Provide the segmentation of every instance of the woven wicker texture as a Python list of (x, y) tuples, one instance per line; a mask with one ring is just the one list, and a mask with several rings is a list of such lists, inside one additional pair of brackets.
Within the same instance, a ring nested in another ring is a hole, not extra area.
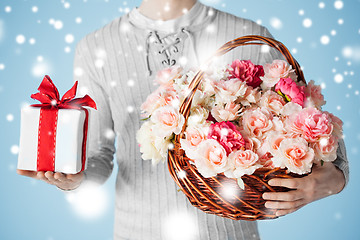
[[(180, 139), (184, 137), (184, 132), (187, 124), (185, 124), (180, 134), (175, 136), (175, 141), (174, 149), (168, 151), (168, 166), (171, 176), (189, 200), (191, 204), (205, 212), (236, 220), (255, 220), (276, 218), (275, 212), (264, 207), (265, 202), (262, 197), (263, 192), (289, 191), (290, 189), (279, 187), (272, 187), (268, 185), (268, 181), (275, 177), (280, 178), (301, 177), (304, 175), (288, 174), (285, 169), (267, 169), (263, 168), (259, 169), (252, 175), (245, 175), (242, 177), (245, 186), (244, 190), (240, 189), (236, 179), (227, 178), (223, 174), (219, 174), (215, 177), (207, 178), (202, 177), (194, 165), (190, 163), (191, 159), (187, 158), (184, 152), (181, 148)], [(292, 56), (287, 48), (280, 42), (271, 38), (254, 35), (250, 35), (235, 39), (225, 44), (216, 51), (204, 65), (209, 66), (214, 57), (221, 56), (239, 46), (254, 45), (267, 45), (279, 51), (296, 72), (299, 81), (305, 82), (304, 76), (299, 64)], [(184, 115), (186, 123), (190, 113), (191, 103), (197, 88), (201, 82), (204, 72), (200, 70), (196, 74), (189, 87), (191, 91), (180, 107), (180, 113)]]

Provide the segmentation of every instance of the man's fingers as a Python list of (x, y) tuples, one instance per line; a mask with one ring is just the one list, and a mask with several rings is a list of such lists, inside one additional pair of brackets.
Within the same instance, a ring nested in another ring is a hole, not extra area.
[(32, 171), (26, 170), (17, 169), (17, 174), (28, 177), (36, 178), (37, 177), (37, 173), (36, 171)]
[(45, 176), (51, 183), (55, 184), (57, 181), (54, 177), (54, 172), (48, 171), (46, 173), (45, 171)]
[(42, 180), (50, 184), (51, 184), (51, 183), (45, 175), (45, 172), (43, 171), (38, 171), (37, 174), (37, 179)]
[(299, 207), (304, 205), (304, 201), (302, 198), (301, 200), (286, 202), (288, 201), (281, 202), (283, 201), (268, 201), (265, 203), (265, 207), (271, 209), (288, 210), (299, 208)]
[(291, 189), (295, 189), (299, 188), (299, 181), (297, 179), (293, 178), (286, 179), (280, 178), (276, 178), (272, 179), (267, 183), (271, 186), (279, 186), (286, 187)]
[(281, 201), (294, 201), (303, 199), (304, 197), (303, 191), (299, 190), (292, 190), (288, 192), (265, 192), (262, 196), (264, 200)]
[(65, 174), (59, 172), (55, 172), (57, 173), (54, 173), (54, 178), (59, 181), (62, 182), (69, 182), (69, 181), (65, 175)]
[(82, 172), (80, 172), (76, 174), (66, 174), (66, 178), (69, 180), (76, 182), (83, 178), (83, 174), (85, 173)]

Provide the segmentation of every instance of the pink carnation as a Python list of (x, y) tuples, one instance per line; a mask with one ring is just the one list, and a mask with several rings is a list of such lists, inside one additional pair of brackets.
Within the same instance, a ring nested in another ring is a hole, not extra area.
[(172, 88), (174, 82), (174, 78), (175, 79), (181, 76), (180, 74), (182, 70), (180, 67), (178, 67), (174, 66), (174, 67), (167, 68), (162, 70), (158, 72), (155, 79), (154, 78), (154, 82), (159, 84), (165, 88), (168, 89), (168, 88)]
[(240, 132), (236, 130), (236, 128), (234, 124), (230, 122), (216, 122), (218, 123), (211, 124), (209, 130), (208, 137), (206, 138), (210, 139), (214, 139), (218, 141), (224, 148), (228, 154), (234, 150), (238, 150), (244, 147), (245, 146), (245, 142)]
[(305, 93), (306, 97), (305, 104), (307, 106), (313, 106), (319, 109), (320, 109), (320, 107), (324, 105), (326, 102), (324, 99), (324, 97), (321, 92), (321, 88), (319, 85), (315, 85), (313, 80), (311, 80), (307, 85), (305, 89)]
[(255, 65), (249, 60), (242, 60), (236, 59), (238, 60), (233, 61), (228, 70), (232, 78), (236, 78), (242, 81), (247, 83), (247, 85), (254, 87), (254, 88), (260, 86), (261, 82), (263, 81), (259, 78), (263, 76), (264, 76), (264, 70), (262, 66), (260, 65)]
[(290, 129), (295, 133), (301, 134), (303, 138), (310, 142), (314, 142), (318, 141), (321, 137), (329, 137), (333, 130), (333, 125), (331, 124), (331, 120), (328, 114), (322, 112), (314, 108), (306, 108), (301, 111), (296, 115), (290, 119), (289, 118), (290, 124)]
[(304, 88), (299, 86), (290, 78), (281, 78), (277, 84), (275, 86), (275, 91), (282, 95), (290, 102), (290, 101), (298, 104), (303, 107), (304, 105), (304, 101), (305, 97)]

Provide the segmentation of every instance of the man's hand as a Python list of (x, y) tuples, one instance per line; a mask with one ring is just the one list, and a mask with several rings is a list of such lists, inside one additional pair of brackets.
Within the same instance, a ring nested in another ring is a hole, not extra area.
[(332, 162), (327, 162), (322, 165), (314, 165), (310, 174), (302, 178), (293, 178), (287, 179), (275, 178), (269, 181), (269, 185), (286, 187), (292, 189), (288, 192), (267, 192), (263, 194), (263, 199), (266, 200), (265, 207), (272, 209), (276, 209), (276, 215), (279, 216), (285, 215), (294, 212), (307, 204), (320, 199), (340, 192), (345, 187), (345, 179), (343, 174)]
[(63, 190), (72, 190), (76, 188), (80, 185), (84, 178), (84, 173), (80, 172), (76, 174), (66, 174), (58, 172), (46, 171), (47, 172), (41, 171), (32, 171), (16, 169), (18, 174), (36, 179), (42, 180), (47, 183), (50, 184), (54, 185)]

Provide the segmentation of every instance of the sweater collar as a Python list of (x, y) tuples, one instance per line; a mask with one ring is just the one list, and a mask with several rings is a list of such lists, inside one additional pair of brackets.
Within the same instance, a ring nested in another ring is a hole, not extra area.
[(198, 1), (197, 1), (191, 9), (186, 13), (178, 18), (164, 21), (151, 19), (145, 16), (139, 12), (138, 8), (134, 8), (129, 14), (129, 22), (136, 27), (153, 31), (157, 31), (165, 33), (171, 33), (178, 32), (184, 28), (194, 31), (200, 29), (213, 19), (216, 15), (216, 11), (210, 7), (204, 5)]

